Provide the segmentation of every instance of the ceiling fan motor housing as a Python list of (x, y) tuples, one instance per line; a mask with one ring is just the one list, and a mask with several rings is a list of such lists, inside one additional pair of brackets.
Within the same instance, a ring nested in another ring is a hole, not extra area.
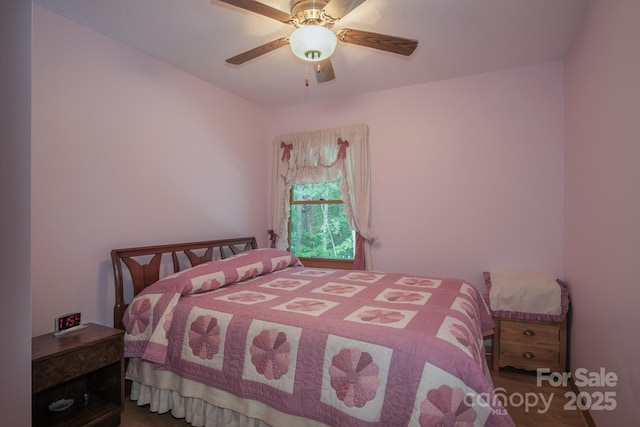
[(320, 25), (329, 28), (336, 22), (325, 15), (322, 11), (327, 4), (329, 0), (291, 0), (290, 4), (292, 16), (296, 19), (298, 25)]

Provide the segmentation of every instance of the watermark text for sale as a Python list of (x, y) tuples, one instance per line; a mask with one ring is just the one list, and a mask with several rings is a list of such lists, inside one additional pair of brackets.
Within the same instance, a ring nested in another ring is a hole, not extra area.
[[(617, 407), (615, 387), (618, 383), (618, 375), (601, 367), (598, 371), (590, 371), (584, 368), (579, 368), (572, 372), (553, 372), (547, 368), (538, 368), (536, 376), (536, 383), (537, 387), (549, 386), (555, 388), (569, 386), (570, 378), (578, 388), (586, 387), (591, 391), (567, 391), (562, 394), (566, 401), (563, 407), (564, 410), (586, 410), (593, 411), (604, 410), (608, 411), (613, 410)], [(523, 408), (526, 413), (534, 410), (539, 413), (545, 413), (550, 409), (552, 402), (556, 396), (555, 392), (544, 392), (508, 393), (506, 389), (499, 387), (492, 393), (467, 393), (464, 402), (471, 406), (478, 406), (495, 408), (501, 406), (505, 409), (494, 409), (493, 412), (499, 415), (507, 414), (509, 408)]]

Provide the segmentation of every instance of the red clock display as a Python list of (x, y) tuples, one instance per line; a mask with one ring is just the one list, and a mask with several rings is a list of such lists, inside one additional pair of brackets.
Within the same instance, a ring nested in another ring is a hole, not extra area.
[(55, 329), (57, 333), (58, 332), (70, 329), (80, 325), (81, 323), (81, 315), (80, 311), (75, 313), (71, 313), (60, 317), (56, 319)]

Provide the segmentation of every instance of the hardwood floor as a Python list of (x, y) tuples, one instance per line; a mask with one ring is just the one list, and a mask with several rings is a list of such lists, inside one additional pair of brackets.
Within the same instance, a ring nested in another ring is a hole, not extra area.
[[(553, 387), (543, 380), (541, 386), (538, 386), (535, 372), (531, 373), (517, 370), (503, 369), (492, 373), (495, 388), (497, 393), (506, 396), (507, 400), (506, 408), (518, 427), (594, 427), (593, 422), (588, 415), (577, 409), (565, 409), (565, 405), (571, 408), (571, 402), (564, 394), (572, 391), (569, 386), (563, 387)], [(530, 403), (530, 407), (526, 407), (526, 398)], [(537, 405), (532, 405), (537, 401)]]
[(128, 396), (125, 399), (124, 411), (122, 415), (120, 427), (189, 427), (189, 424), (183, 419), (174, 418), (170, 413), (162, 414), (153, 413), (149, 411), (149, 406), (138, 407), (135, 402), (131, 401)]
[[(493, 373), (494, 386), (499, 394), (503, 394), (515, 404), (511, 406), (507, 400), (507, 409), (518, 427), (587, 427), (591, 426), (579, 410), (565, 410), (564, 406), (569, 401), (564, 396), (565, 392), (570, 391), (569, 387), (552, 387), (545, 383), (538, 387), (535, 373), (526, 373), (522, 371), (504, 369)], [(148, 406), (139, 407), (127, 398), (121, 424), (124, 427), (186, 427), (190, 425), (182, 419), (177, 419), (169, 414), (158, 414), (149, 412)], [(529, 402), (534, 402), (533, 392), (538, 399), (538, 404), (528, 408), (516, 398), (517, 394), (526, 397), (529, 392)], [(551, 402), (547, 411), (540, 395), (541, 392), (545, 402)]]

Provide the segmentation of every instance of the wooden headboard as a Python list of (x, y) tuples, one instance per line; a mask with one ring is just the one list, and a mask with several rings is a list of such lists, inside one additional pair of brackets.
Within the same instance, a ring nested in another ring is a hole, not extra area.
[[(140, 247), (111, 250), (111, 256), (114, 273), (115, 287), (114, 328), (123, 329), (122, 319), (128, 305), (125, 301), (125, 284), (132, 289), (131, 297), (135, 296), (148, 286), (158, 281), (161, 277), (161, 267), (169, 264), (167, 259), (170, 253), (171, 261), (169, 271), (162, 275), (164, 277), (191, 267), (216, 259), (223, 259), (241, 252), (257, 248), (257, 243), (255, 237), (237, 238)], [(123, 265), (127, 267), (130, 274), (130, 282), (123, 277)]]

